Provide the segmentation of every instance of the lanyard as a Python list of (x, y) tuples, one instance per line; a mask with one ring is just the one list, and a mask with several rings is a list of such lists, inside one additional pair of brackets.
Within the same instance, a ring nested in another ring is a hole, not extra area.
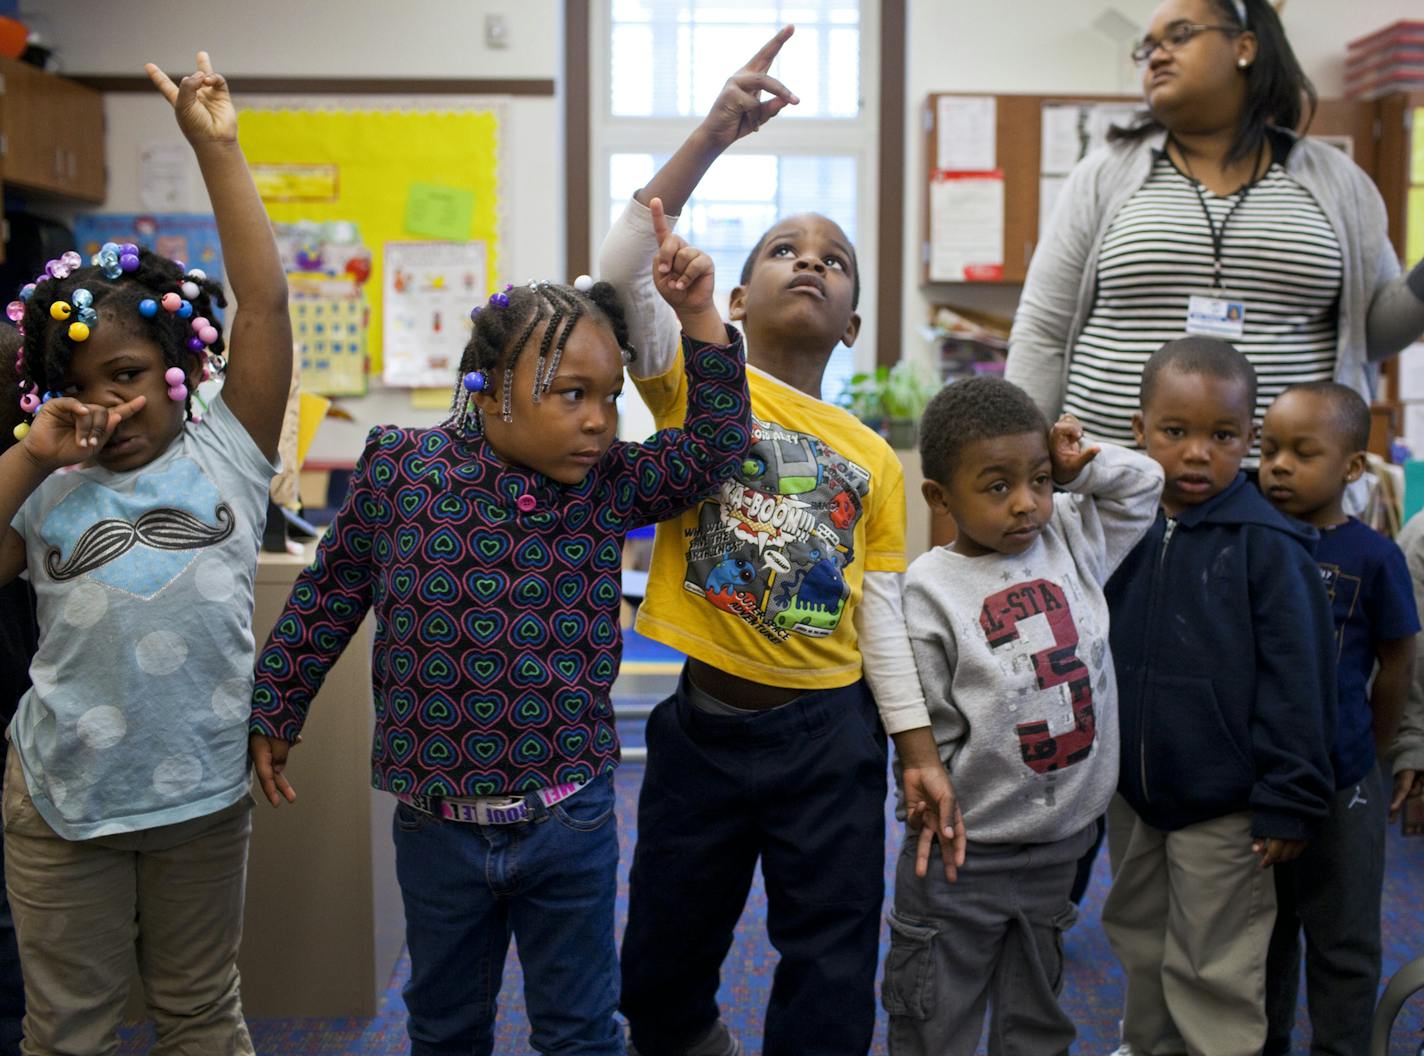
[[(1216, 226), (1206, 201), (1202, 186), (1191, 171), (1190, 165), (1185, 152), (1178, 142), (1177, 147), (1199, 201), (1210, 232), (1213, 251), (1213, 288), (1219, 291), (1224, 290), (1222, 279), (1224, 234), (1231, 218), (1245, 201), (1250, 190), (1258, 180), (1254, 178), (1240, 189), (1239, 196), (1224, 216), (1220, 228)], [(1264, 141), (1257, 151), (1253, 173), (1259, 170), (1261, 159), (1265, 146)]]

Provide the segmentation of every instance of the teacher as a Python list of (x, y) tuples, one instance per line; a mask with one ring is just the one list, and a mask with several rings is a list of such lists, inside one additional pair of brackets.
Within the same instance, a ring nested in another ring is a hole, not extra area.
[(1031, 264), (1011, 334), (1006, 376), (1028, 392), (1051, 422), (1064, 411), (1076, 414), (1093, 437), (1130, 445), (1143, 365), (1158, 346), (1187, 332), (1213, 333), (1234, 343), (1253, 363), (1259, 379), (1257, 420), (1285, 386), (1334, 379), (1372, 399), (1377, 362), (1395, 354), (1424, 332), (1424, 261), (1404, 277), (1387, 235), (1385, 207), (1372, 181), (1342, 151), (1291, 132), (1313, 116), (1317, 95), (1289, 46), (1278, 15), (1266, 0), (1165, 0), (1155, 10), (1146, 35), (1132, 54), (1140, 68), (1147, 110), (1131, 128), (1112, 130), (1109, 145), (1085, 158), (1073, 171)]

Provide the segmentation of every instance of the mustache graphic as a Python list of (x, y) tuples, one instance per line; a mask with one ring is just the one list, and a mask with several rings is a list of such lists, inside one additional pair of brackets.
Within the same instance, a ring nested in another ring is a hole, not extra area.
[(46, 570), (55, 581), (63, 581), (83, 575), (119, 558), (140, 543), (157, 549), (184, 550), (213, 545), (227, 538), (234, 531), (235, 516), (227, 503), (220, 503), (215, 510), (216, 526), (211, 526), (186, 511), (170, 508), (152, 509), (133, 522), (118, 518), (102, 519), (85, 531), (76, 544), (68, 561), (63, 561), (59, 548), (51, 548), (46, 557)]

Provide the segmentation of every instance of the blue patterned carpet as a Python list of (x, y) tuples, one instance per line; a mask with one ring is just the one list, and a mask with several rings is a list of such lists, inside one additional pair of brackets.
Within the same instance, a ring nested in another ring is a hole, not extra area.
[[(1099, 924), (1102, 900), (1109, 882), (1105, 851), (1101, 856), (1078, 923), (1066, 937), (1067, 965), (1064, 1002), (1079, 1031), (1078, 1052), (1108, 1054), (1117, 1049), (1121, 976)], [(383, 1056), (408, 1052), (401, 988), (409, 971), (404, 957), (394, 973), (376, 1018), (365, 1020), (252, 1020), (250, 1025), (257, 1052), (274, 1056)], [(725, 1020), (743, 1041), (748, 1056), (759, 1056), (762, 1021), (776, 958), (765, 937), (766, 898), (758, 877), (724, 969), (720, 998)], [(1402, 839), (1396, 826), (1391, 831), (1384, 901), (1385, 977), (1424, 952), (1424, 838)], [(495, 1052), (501, 1056), (530, 1052), (517, 957), (512, 949), (503, 986)], [(618, 819), (621, 843), (619, 929), (625, 916), (627, 875), (635, 838), (636, 802), (643, 771), (641, 765), (625, 765), (618, 775)], [(1417, 998), (1404, 1008), (1397, 1025), (1391, 1054), (1414, 1056), (1424, 1033), (1424, 999)], [(621, 680), (618, 704), (651, 704), (672, 680), (665, 673)], [(126, 1029), (119, 1052), (125, 1056), (147, 1052), (152, 1043), (151, 1029), (145, 1025)], [(891, 885), (898, 836), (891, 816), (886, 852), (887, 891)], [(642, 745), (642, 722), (622, 722), (620, 730), (626, 746)], [(872, 1054), (886, 1053), (883, 1010)], [(1302, 1052), (1308, 1033), (1302, 1013), (1296, 1043)], [(647, 662), (665, 659), (654, 651), (639, 657)]]

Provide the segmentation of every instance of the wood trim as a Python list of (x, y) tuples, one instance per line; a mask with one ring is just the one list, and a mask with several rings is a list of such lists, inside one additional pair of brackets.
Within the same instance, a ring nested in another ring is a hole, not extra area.
[(593, 273), (590, 240), (591, 206), (591, 107), (590, 100), (591, 80), (590, 67), (591, 25), (588, 0), (564, 0), (564, 138), (566, 249), (565, 270), (570, 277)]
[(893, 365), (902, 357), (902, 334), (904, 250), (903, 194), (905, 186), (905, 161), (907, 6), (906, 0), (882, 0), (880, 35), (880, 87), (877, 228), (878, 232), (876, 310), (876, 361), (878, 365)]
[[(238, 74), (227, 78), (235, 94), (338, 94), (361, 95), (399, 94), (555, 96), (557, 82), (553, 79), (525, 78), (488, 79), (428, 78), (346, 78), (246, 76)], [(153, 85), (146, 76), (83, 74), (65, 77), (101, 92), (120, 93), (153, 93)]]

